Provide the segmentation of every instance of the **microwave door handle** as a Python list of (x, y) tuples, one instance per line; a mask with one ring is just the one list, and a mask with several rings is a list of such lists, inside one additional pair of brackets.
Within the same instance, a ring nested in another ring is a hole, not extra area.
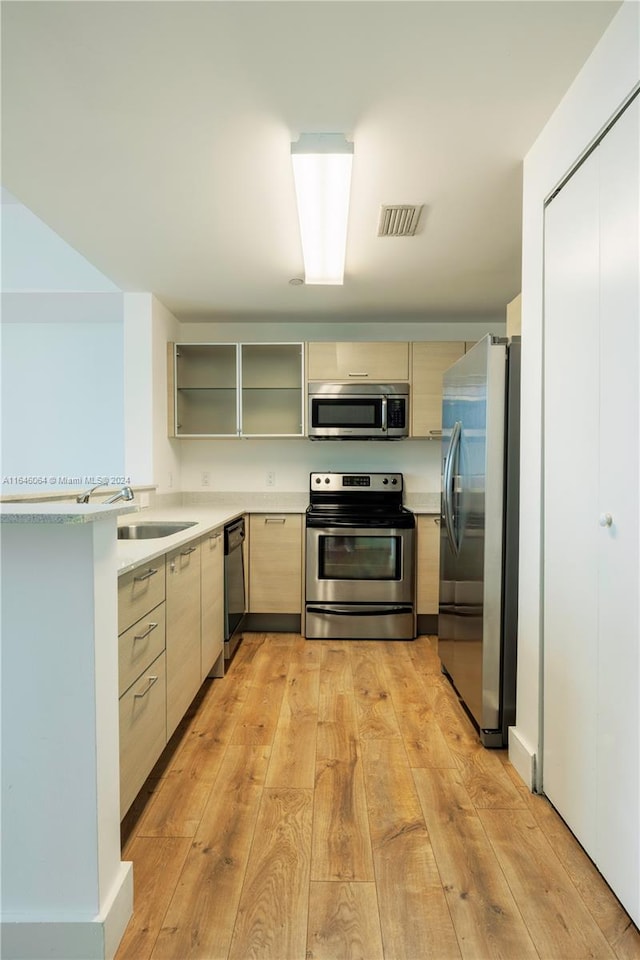
[(459, 548), (455, 534), (453, 510), (453, 470), (457, 449), (460, 442), (461, 428), (461, 421), (456, 421), (452, 431), (449, 447), (445, 461), (443, 476), (443, 516), (447, 537), (453, 554), (457, 557), (459, 553)]
[(381, 401), (382, 405), (381, 414), (381, 426), (382, 432), (387, 433), (387, 397), (383, 396)]

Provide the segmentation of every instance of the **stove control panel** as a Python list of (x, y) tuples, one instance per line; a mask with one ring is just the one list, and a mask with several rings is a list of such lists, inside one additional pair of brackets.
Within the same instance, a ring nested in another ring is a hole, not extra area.
[(403, 475), (399, 473), (347, 473), (328, 472), (324, 473), (311, 473), (310, 478), (310, 491), (338, 492), (365, 495), (369, 492), (376, 493), (390, 491), (398, 492), (403, 490)]

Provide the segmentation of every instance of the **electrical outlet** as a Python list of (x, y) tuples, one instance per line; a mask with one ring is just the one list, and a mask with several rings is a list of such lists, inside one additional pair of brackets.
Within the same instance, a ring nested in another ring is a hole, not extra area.
[(207, 470), (201, 473), (201, 483), (202, 487), (210, 487), (210, 474)]
[(275, 486), (275, 481), (276, 477), (274, 471), (268, 471), (266, 475), (266, 485), (271, 487)]

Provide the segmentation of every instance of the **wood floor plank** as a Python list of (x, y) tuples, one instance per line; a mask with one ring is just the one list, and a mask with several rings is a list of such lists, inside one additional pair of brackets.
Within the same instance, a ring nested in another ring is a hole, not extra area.
[[(197, 830), (212, 788), (213, 779), (203, 779), (186, 770), (169, 773), (166, 777), (159, 781), (152, 800), (141, 819), (137, 829), (137, 835), (144, 837), (193, 837)], [(220, 760), (225, 749), (223, 745), (220, 749)]]
[(373, 739), (401, 739), (401, 735), (384, 672), (380, 666), (380, 655), (385, 643), (373, 641), (364, 643), (352, 643), (349, 648), (355, 700), (358, 712), (359, 735), (362, 740)]
[(421, 809), (403, 744), (392, 740), (377, 740), (364, 743), (365, 775), (381, 925), (385, 957), (395, 960), (452, 960), (461, 956)]
[(321, 649), (310, 644), (292, 650), (284, 694), (273, 745), (266, 786), (270, 788), (285, 787), (313, 789), (315, 776), (316, 747)]
[(355, 705), (349, 648), (349, 643), (344, 641), (322, 642), (318, 718), (320, 722), (327, 721), (335, 721), (335, 704), (346, 697)]
[(398, 644), (386, 647), (383, 663), (389, 689), (400, 730), (411, 766), (422, 767), (455, 767), (456, 763), (438, 723), (421, 678), (412, 668), (412, 662), (407, 653), (401, 649), (402, 645)]
[(354, 742), (349, 759), (318, 759), (315, 786), (311, 876), (315, 880), (325, 881), (340, 880), (369, 881), (374, 879), (373, 863), (365, 789), (361, 758)]
[(409, 657), (417, 674), (428, 679), (441, 676), (442, 671), (441, 662), (438, 655), (437, 648), (438, 644), (437, 637), (424, 635), (416, 638), (412, 643), (408, 651)]
[(460, 771), (445, 769), (414, 769), (413, 774), (444, 890), (462, 954), (465, 960), (526, 960), (537, 960), (538, 954), (512, 895), (497, 858), (486, 836), (476, 810), (463, 785)]
[(594, 864), (546, 797), (530, 793), (526, 787), (522, 787), (521, 791), (528, 808), (582, 899), (589, 912), (597, 924), (619, 960), (638, 960), (640, 956), (640, 932), (634, 925)]
[(127, 858), (133, 862), (134, 876), (134, 912), (117, 952), (117, 960), (149, 960), (154, 945), (175, 887), (175, 879), (181, 870), (191, 846), (191, 840), (183, 838), (136, 838), (128, 848)]
[(354, 754), (358, 756), (359, 733), (349, 654), (347, 643), (342, 642), (341, 646), (333, 644), (324, 648), (322, 655), (319, 690), (318, 725), (316, 744), (316, 760), (343, 760), (348, 762)]
[(375, 883), (323, 882), (312, 881), (311, 885), (306, 960), (384, 960), (384, 955), (378, 909)]
[(191, 847), (152, 954), (153, 960), (227, 960), (230, 945), (269, 759), (269, 748), (249, 746), (229, 746), (216, 784)]
[(523, 809), (524, 804), (521, 794), (496, 754), (482, 746), (477, 732), (461, 706), (449, 681), (442, 677), (439, 681), (426, 687), (428, 700), (437, 718), (438, 723), (461, 774), (463, 783), (475, 806), (479, 807)]
[(512, 892), (541, 957), (560, 957), (565, 960), (607, 960), (615, 955), (590, 913), (537, 823), (528, 810), (496, 810), (480, 809), (478, 814), (501, 864)]
[(288, 669), (288, 647), (265, 643), (256, 654), (253, 661), (250, 694), (239, 713), (230, 742), (237, 745), (248, 744), (261, 745), (271, 745), (278, 720), (285, 688)]
[(277, 790), (265, 789), (263, 796), (228, 958), (228, 960), (274, 960), (278, 958), (295, 960), (305, 958), (309, 896), (313, 790)]

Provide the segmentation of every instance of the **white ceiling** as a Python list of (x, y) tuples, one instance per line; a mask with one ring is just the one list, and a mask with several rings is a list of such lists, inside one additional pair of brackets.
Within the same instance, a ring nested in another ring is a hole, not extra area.
[[(535, 0), (413, 0), (309, 0), (233, 2), (4, 2), (2, 6), (2, 178), (4, 186), (122, 289), (152, 291), (181, 319), (466, 319), (501, 316), (520, 284), (521, 161), (618, 8), (619, 2)], [(288, 281), (303, 274), (289, 154), (290, 144), (302, 132), (342, 132), (354, 141), (354, 163), (345, 283), (342, 287), (291, 286)], [(378, 213), (382, 203), (425, 203), (419, 234), (412, 238), (377, 238)]]

